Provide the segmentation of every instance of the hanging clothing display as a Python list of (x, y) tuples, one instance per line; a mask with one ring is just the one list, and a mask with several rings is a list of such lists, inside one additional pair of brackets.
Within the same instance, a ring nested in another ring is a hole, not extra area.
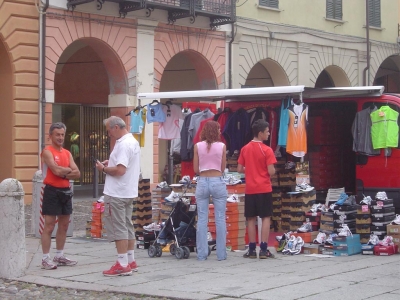
[(222, 133), (227, 141), (229, 141), (229, 145), (227, 145), (228, 150), (232, 153), (236, 150), (240, 151), (241, 148), (246, 144), (246, 140), (251, 129), (249, 125), (248, 115), (245, 109), (241, 108), (234, 112), (227, 122), (225, 127)]
[(296, 157), (303, 157), (307, 152), (307, 138), (306, 127), (308, 119), (308, 107), (305, 103), (298, 104), (300, 105), (294, 104), (290, 105), (288, 109), (289, 117), (289, 122), (287, 139), (286, 148), (286, 152)]
[(267, 122), (269, 122), (268, 114), (264, 108), (260, 107), (257, 107), (249, 109), (246, 111), (248, 115), (249, 127), (248, 134), (246, 138), (246, 144), (253, 139), (253, 134), (251, 129), (254, 122), (260, 119), (262, 119)]
[(214, 116), (214, 112), (213, 114), (207, 107), (204, 111), (196, 113), (191, 116), (189, 128), (188, 127), (188, 132), (187, 149), (192, 149), (194, 145), (193, 140), (199, 128), (201, 121), (208, 119)]
[(197, 144), (201, 139), (200, 135), (202, 130), (205, 125), (205, 123), (211, 120), (213, 120), (213, 118), (208, 118), (210, 119), (206, 119), (200, 122), (200, 124), (196, 134), (193, 140), (193, 144)]
[[(222, 134), (227, 122), (232, 115), (232, 111), (228, 108), (228, 109), (226, 108), (225, 110), (219, 113), (214, 116), (214, 121), (217, 121), (220, 125), (220, 129)], [(226, 145), (228, 145), (228, 141), (227, 141), (225, 136), (221, 134), (221, 142), (222, 142)]]
[(278, 133), (277, 128), (277, 115), (276, 111), (272, 110), (273, 109), (268, 109), (267, 112), (268, 113), (269, 125), (270, 134), (269, 139), (267, 142), (267, 146), (268, 144), (272, 149), (276, 149), (277, 145), (277, 141), (278, 137), (277, 138)]
[(189, 113), (184, 119), (184, 121), (182, 127), (180, 137), (181, 135), (181, 146), (180, 153), (182, 162), (183, 161), (191, 161), (193, 158), (193, 152), (187, 147), (187, 143), (189, 135), (189, 127), (191, 119), (191, 118), (194, 113)]
[[(171, 141), (170, 153), (177, 154), (181, 155), (180, 154), (181, 146), (181, 135), (178, 136), (180, 137), (172, 140)], [(184, 121), (184, 119), (180, 119), (179, 120), (180, 135), (183, 127)], [(187, 115), (191, 114), (191, 110), (189, 109), (186, 111), (182, 112), (184, 117), (185, 118)]]
[(143, 128), (141, 134), (133, 134), (134, 138), (139, 142), (140, 147), (144, 147), (145, 145), (145, 127), (146, 121), (147, 109), (143, 107), (141, 116), (143, 123)]
[(398, 134), (399, 130), (398, 121), (398, 117), (399, 113), (388, 106), (383, 106), (378, 109), (374, 111), (370, 114), (372, 123), (371, 132), (372, 144), (374, 149), (384, 148), (388, 148), (390, 147), (394, 148), (398, 146)]
[(292, 100), (289, 98), (285, 99), (283, 99), (282, 102), (280, 112), (280, 121), (278, 137), (278, 146), (285, 147), (286, 147), (287, 141), (288, 132), (289, 118), (289, 114), (288, 107), (292, 104)]
[(372, 107), (369, 107), (361, 111), (357, 112), (354, 120), (352, 125), (353, 147), (353, 151), (357, 152), (361, 154), (371, 156), (376, 155), (380, 155), (380, 150), (374, 149), (372, 145), (371, 132), (372, 121), (371, 120), (371, 113), (377, 110), (376, 106)]
[(130, 112), (130, 132), (133, 133), (141, 134), (143, 130), (144, 126), (143, 117), (142, 119), (143, 110), (141, 109), (135, 109)]
[(181, 110), (180, 106), (173, 104), (168, 105), (163, 105), (162, 110), (166, 117), (164, 122), (160, 122), (159, 126), (160, 125), (158, 133), (158, 138), (161, 139), (171, 140), (172, 139), (180, 138), (180, 133), (179, 120), (185, 118)]
[(165, 122), (166, 118), (166, 116), (164, 112), (163, 111), (161, 102), (156, 104), (147, 104), (147, 120), (148, 124), (155, 122)]

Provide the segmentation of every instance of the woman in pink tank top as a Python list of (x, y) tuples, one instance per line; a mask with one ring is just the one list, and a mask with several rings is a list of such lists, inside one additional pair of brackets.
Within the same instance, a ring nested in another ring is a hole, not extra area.
[(208, 121), (203, 128), (200, 135), (201, 142), (197, 143), (194, 147), (194, 157), (193, 162), (194, 168), (194, 172), (199, 175), (197, 180), (196, 193), (197, 210), (198, 216), (196, 241), (197, 255), (197, 259), (200, 261), (206, 260), (209, 254), (207, 235), (208, 216), (210, 196), (212, 197), (212, 201), (214, 208), (216, 232), (210, 232), (216, 236), (216, 252), (218, 261), (227, 259), (226, 244), (226, 221), (225, 214), (226, 210), (227, 194), (226, 185), (223, 179), (222, 173), (226, 166), (226, 148), (224, 144), (220, 142), (220, 127), (218, 123), (214, 121)]

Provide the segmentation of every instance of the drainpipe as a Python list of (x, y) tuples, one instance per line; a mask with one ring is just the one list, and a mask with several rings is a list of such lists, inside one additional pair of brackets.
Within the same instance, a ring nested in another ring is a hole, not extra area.
[[(367, 53), (367, 65), (365, 69), (364, 67), (363, 74), (363, 85), (365, 86), (369, 85), (370, 81), (370, 50), (369, 31), (369, 7), (368, 0), (366, 0), (366, 33)], [(366, 72), (368, 72), (368, 74), (366, 77)]]
[[(39, 148), (39, 169), (41, 169), (41, 161), (40, 154), (45, 146), (45, 109), (46, 105), (45, 92), (45, 50), (46, 42), (45, 44), (46, 32), (46, 11), (49, 6), (49, 0), (47, 0), (41, 10), (39, 6), (39, 70), (39, 103), (40, 101), (39, 110), (39, 139), (40, 143)], [(41, 0), (38, 1), (41, 3)]]
[(231, 39), (229, 42), (228, 53), (229, 51), (228, 71), (229, 80), (228, 85), (229, 85), (229, 89), (232, 89), (232, 43), (233, 43), (235, 38), (234, 27), (234, 23), (232, 23), (231, 26)]

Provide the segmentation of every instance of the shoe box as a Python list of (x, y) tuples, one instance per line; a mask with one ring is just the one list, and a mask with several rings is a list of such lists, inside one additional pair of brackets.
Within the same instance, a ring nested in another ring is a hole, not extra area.
[(389, 256), (398, 253), (398, 245), (396, 244), (395, 244), (388, 246), (376, 245), (374, 248), (374, 254), (378, 256)]
[(292, 235), (296, 237), (300, 236), (306, 244), (307, 243), (312, 243), (313, 241), (317, 236), (319, 232), (320, 231), (313, 231), (311, 232), (305, 232), (307, 233), (299, 232), (293, 232)]
[(371, 214), (356, 214), (356, 224), (371, 224), (372, 220), (371, 218)]
[(279, 181), (279, 186), (291, 186), (296, 185), (296, 175), (295, 168), (291, 168), (293, 169), (282, 169), (277, 172), (278, 173)]
[(370, 233), (362, 233), (358, 234), (360, 235), (360, 242), (363, 244), (367, 244), (369, 241), (370, 237)]
[(333, 237), (333, 250), (334, 256), (349, 256), (362, 253), (361, 252), (361, 248), (360, 235), (358, 234), (354, 234), (351, 236), (339, 236)]
[(322, 252), (320, 251), (321, 245), (315, 244), (305, 244), (302, 248), (301, 253), (304, 254), (319, 254)]
[(389, 199), (385, 200), (372, 200), (371, 202), (371, 206), (389, 207), (394, 206), (394, 204), (393, 199)]
[(151, 243), (152, 242), (142, 241), (137, 241), (136, 244), (136, 248), (139, 249), (148, 249), (150, 247)]
[(357, 205), (357, 214), (369, 214), (371, 213), (370, 206), (368, 205)]
[(306, 221), (313, 222), (320, 222), (321, 220), (321, 212), (306, 212), (305, 215)]
[(370, 234), (372, 229), (370, 224), (356, 224), (356, 233), (359, 234)]
[(395, 215), (394, 213), (391, 213), (387, 214), (371, 214), (371, 219), (373, 225), (375, 223), (382, 224), (389, 222), (389, 223), (395, 219)]
[(395, 207), (393, 206), (388, 207), (380, 206), (371, 206), (371, 214), (374, 215), (378, 214), (385, 215), (390, 215), (395, 213)]
[(400, 225), (392, 225), (390, 224), (386, 226), (387, 228), (387, 235), (388, 235), (392, 236), (394, 244), (398, 245), (400, 248)]
[(320, 250), (320, 254), (327, 255), (332, 255), (333, 257), (334, 253), (334, 250), (332, 245), (321, 245)]
[(374, 255), (374, 246), (376, 245), (362, 244), (361, 249), (361, 254), (364, 255)]
[(351, 212), (356, 212), (357, 210), (357, 205), (336, 205), (335, 210), (335, 211), (344, 212), (346, 213), (344, 214), (347, 214)]

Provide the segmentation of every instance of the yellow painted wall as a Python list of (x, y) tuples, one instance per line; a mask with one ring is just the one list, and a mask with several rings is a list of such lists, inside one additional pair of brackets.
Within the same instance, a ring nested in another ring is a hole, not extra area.
[[(257, 20), (269, 23), (284, 24), (313, 29), (333, 33), (352, 36), (363, 37), (367, 36), (365, 28), (366, 20), (365, 14), (366, 10), (366, 0), (343, 0), (343, 23), (326, 20), (326, 0), (279, 0), (279, 10), (262, 8), (258, 6), (259, 0), (240, 0), (237, 4), (237, 14), (240, 22), (240, 17)], [(381, 30), (370, 29), (370, 39), (393, 43), (395, 43), (398, 35), (398, 25), (400, 18), (400, 1), (392, 0), (381, 0)], [(292, 28), (288, 27), (287, 30), (291, 32), (300, 28)], [(267, 27), (265, 31), (269, 31)]]

